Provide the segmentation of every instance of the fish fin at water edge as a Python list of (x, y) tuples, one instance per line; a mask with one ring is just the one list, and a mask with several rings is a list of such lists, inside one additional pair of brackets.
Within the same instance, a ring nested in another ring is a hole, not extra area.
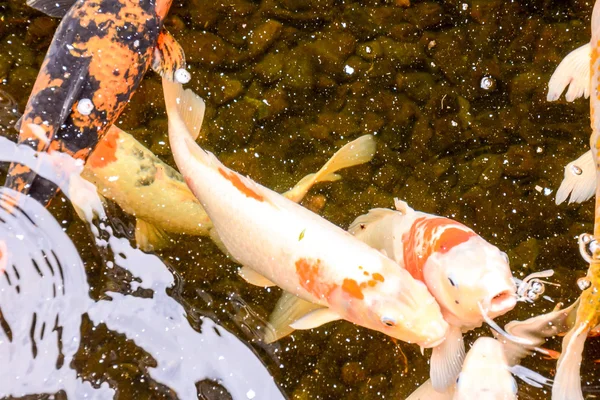
[(308, 175), (303, 178), (290, 190), (283, 195), (294, 202), (300, 202), (313, 185), (320, 182), (335, 181), (341, 178), (336, 172), (342, 169), (366, 163), (372, 159), (376, 150), (376, 143), (373, 135), (364, 135), (353, 141), (348, 143), (338, 150), (326, 163), (318, 172)]
[(585, 341), (589, 330), (588, 326), (582, 325), (576, 329), (572, 329), (563, 339), (562, 345), (563, 351), (558, 361), (554, 383), (552, 390), (552, 400), (584, 400), (581, 387), (580, 369)]
[(289, 292), (284, 292), (278, 301), (274, 309), (269, 317), (269, 322), (263, 340), (267, 343), (272, 343), (292, 333), (295, 330), (289, 325), (291, 324), (314, 310), (322, 308), (322, 306), (302, 299)]
[(27, 5), (43, 13), (52, 17), (61, 18), (63, 17), (77, 0), (27, 0)]
[(393, 210), (384, 208), (375, 208), (370, 210), (367, 214), (362, 215), (356, 218), (349, 226), (348, 230), (352, 235), (356, 235), (367, 228), (370, 224), (375, 223), (386, 217), (392, 215), (394, 215), (398, 212)]
[(136, 220), (135, 237), (138, 248), (145, 252), (155, 251), (167, 247), (171, 241), (169, 235), (163, 230), (152, 224), (138, 218)]
[(596, 188), (596, 170), (591, 149), (577, 159), (567, 164), (564, 170), (564, 178), (556, 194), (556, 205), (560, 204), (566, 200), (570, 194), (569, 203), (580, 203), (588, 200), (594, 195)]
[(316, 328), (327, 323), (342, 319), (337, 313), (329, 308), (321, 308), (310, 312), (293, 323), (290, 326), (294, 329), (300, 330)]
[(189, 72), (185, 69), (186, 65), (184, 50), (169, 32), (163, 28), (157, 39), (157, 43), (154, 49), (152, 64), (152, 69), (164, 78), (172, 82), (188, 83), (190, 79)]
[(410, 212), (414, 211), (406, 202), (401, 200), (397, 198), (394, 198), (394, 202), (396, 210), (400, 212), (404, 215), (405, 215)]
[(268, 287), (275, 286), (275, 284), (265, 277), (248, 267), (243, 266), (239, 269), (238, 274), (248, 283), (257, 286), (264, 287)]
[(558, 66), (552, 76), (548, 84), (548, 88), (547, 101), (554, 101), (558, 99), (567, 86), (570, 86), (565, 96), (567, 101), (571, 102), (582, 96), (589, 97), (590, 91), (590, 73), (591, 45), (587, 43), (567, 55)]
[(166, 107), (168, 112), (170, 109), (169, 118), (174, 117), (173, 112), (176, 111), (184, 124), (193, 140), (196, 140), (200, 132), (205, 112), (205, 104), (202, 98), (195, 94), (192, 90), (188, 89), (184, 90), (181, 84), (172, 82), (163, 78), (163, 87)]
[(462, 333), (459, 327), (450, 326), (445, 340), (439, 345), (433, 348), (430, 364), (430, 375), (433, 388), (439, 392), (443, 392), (455, 382), (461, 370), (465, 355), (465, 347)]

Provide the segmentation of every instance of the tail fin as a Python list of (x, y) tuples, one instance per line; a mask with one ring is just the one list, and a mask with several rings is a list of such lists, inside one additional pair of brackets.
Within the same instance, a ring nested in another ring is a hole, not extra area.
[(588, 99), (590, 92), (590, 69), (591, 49), (590, 42), (584, 45), (568, 54), (561, 62), (553, 74), (548, 85), (548, 90), (547, 101), (554, 101), (558, 99), (567, 86), (570, 86), (565, 96), (567, 101), (571, 102), (583, 95)]
[(594, 195), (596, 188), (596, 169), (591, 149), (574, 161), (570, 162), (565, 168), (564, 173), (564, 178), (556, 194), (556, 204), (560, 204), (566, 200), (570, 196), (569, 203), (580, 203), (589, 199)]
[(582, 359), (582, 353), (589, 329), (584, 324), (582, 326), (569, 332), (563, 339), (563, 351), (558, 361), (556, 374), (552, 391), (552, 398), (558, 400), (583, 400), (580, 375), (580, 367)]
[(166, 108), (170, 119), (175, 117), (175, 112), (185, 125), (191, 137), (196, 140), (199, 134), (202, 124), (206, 107), (204, 101), (190, 89), (184, 89), (180, 83), (171, 82), (163, 78), (163, 86)]
[(357, 139), (348, 143), (336, 152), (318, 172), (306, 176), (301, 180), (290, 190), (282, 195), (295, 202), (300, 202), (314, 184), (321, 182), (339, 180), (340, 176), (334, 173), (342, 169), (362, 164), (370, 161), (374, 156), (376, 149), (376, 143), (373, 135), (364, 135)]

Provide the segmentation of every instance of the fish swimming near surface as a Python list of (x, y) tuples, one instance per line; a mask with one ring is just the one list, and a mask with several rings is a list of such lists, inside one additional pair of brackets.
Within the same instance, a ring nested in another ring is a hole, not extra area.
[(480, 337), (475, 341), (467, 354), (461, 371), (455, 383), (443, 392), (437, 392), (433, 387), (429, 379), (405, 400), (513, 400), (517, 399), (518, 386), (512, 374), (514, 374), (533, 386), (539, 387), (550, 384), (550, 380), (535, 372), (520, 366), (510, 367), (508, 363), (502, 343), (490, 337)]
[[(591, 263), (586, 276), (581, 282), (585, 282), (575, 314), (575, 321), (572, 328), (563, 338), (562, 351), (558, 360), (555, 381), (552, 392), (552, 400), (583, 400), (581, 387), (580, 368), (585, 341), (589, 334), (600, 322), (600, 265), (597, 250), (591, 250), (592, 256), (586, 256), (582, 250), (585, 260)], [(592, 166), (598, 158), (598, 135), (600, 135), (600, 98), (597, 94), (600, 90), (600, 1), (596, 1), (591, 15), (591, 39), (589, 43), (570, 53), (558, 66), (549, 83), (548, 101), (552, 101), (558, 98), (568, 85), (567, 100), (571, 101), (580, 96), (590, 97), (590, 116), (592, 132), (590, 139)], [(572, 194), (575, 198), (584, 197), (581, 193), (597, 190), (596, 183), (591, 180), (594, 175), (598, 179), (598, 166), (594, 172), (586, 170), (587, 182), (579, 179), (583, 173), (583, 167), (578, 166), (582, 174), (565, 175), (565, 180), (577, 180), (577, 183), (562, 183), (568, 187), (573, 187)], [(597, 238), (593, 238), (588, 235), (580, 235), (580, 250), (592, 244), (597, 248)], [(596, 197), (596, 217), (594, 234), (598, 237), (599, 227), (599, 213), (600, 200)]]
[(423, 283), (416, 280), (394, 262), (338, 227), (294, 202), (225, 167), (214, 155), (201, 149), (190, 132), (189, 116), (200, 100), (191, 90), (184, 91), (181, 85), (162, 79), (169, 122), (169, 138), (175, 161), (190, 188), (199, 199), (214, 225), (214, 230), (232, 258), (241, 264), (240, 275), (251, 284), (267, 287), (276, 285), (297, 297), (297, 302), (313, 304), (312, 310), (293, 323), (294, 329), (311, 329), (332, 321), (343, 319), (401, 340), (427, 347), (435, 346), (444, 340), (448, 326), (443, 318), (438, 305)]
[(435, 389), (441, 392), (454, 382), (461, 368), (465, 352), (462, 333), (482, 325), (484, 321), (502, 315), (515, 307), (517, 301), (516, 286), (511, 273), (507, 255), (462, 224), (451, 219), (416, 211), (403, 202), (395, 199), (396, 210), (377, 208), (358, 218), (350, 225), (349, 232), (365, 243), (387, 255), (405, 269), (416, 279), (425, 283), (440, 306), (443, 316), (450, 326), (445, 341), (433, 349), (430, 365), (430, 376)]
[[(150, 66), (167, 79), (185, 82), (189, 81), (189, 74), (185, 69), (185, 57), (182, 49), (162, 25), (173, 0), (59, 0), (28, 0), (26, 4), (51, 16), (62, 18), (42, 65), (22, 117), (16, 124), (20, 141), (38, 151), (60, 151), (79, 159), (85, 160), (126, 106)], [(19, 164), (11, 164), (5, 186), (33, 197), (45, 206), (59, 189), (50, 182), (36, 175), (31, 169)]]
[[(113, 125), (88, 159), (81, 176), (97, 186), (99, 194), (114, 201), (126, 212), (136, 217), (135, 239), (138, 245), (143, 251), (156, 250), (169, 244), (170, 233), (209, 236), (212, 225), (208, 216), (200, 203), (188, 187), (180, 173), (162, 161), (132, 136)], [(373, 136), (365, 135), (345, 145), (317, 172), (306, 176), (293, 188), (282, 195), (296, 202), (301, 201), (311, 187), (316, 183), (337, 180), (341, 178), (336, 172), (341, 169), (364, 163), (371, 160), (375, 152), (375, 142)], [(197, 110), (196, 129), (200, 129), (204, 110)]]

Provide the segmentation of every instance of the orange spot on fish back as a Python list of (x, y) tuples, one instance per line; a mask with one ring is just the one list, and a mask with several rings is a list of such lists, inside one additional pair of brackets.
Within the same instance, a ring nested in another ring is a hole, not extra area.
[(237, 174), (231, 171), (227, 171), (221, 168), (217, 169), (221, 175), (233, 184), (233, 186), (246, 196), (262, 202), (265, 198), (248, 187), (247, 187)]
[(409, 231), (403, 235), (403, 257), (406, 270), (417, 280), (424, 281), (423, 269), (429, 257), (436, 251), (443, 253), (449, 251), (453, 247), (467, 240), (471, 237), (476, 235), (473, 231), (461, 224), (448, 218), (440, 217), (421, 217), (414, 222)]
[(383, 282), (385, 281), (384, 277), (380, 274), (378, 273), (374, 273), (372, 276), (374, 280), (378, 281)]
[(322, 282), (322, 278), (320, 277), (323, 266), (321, 261), (317, 259), (316, 261), (304, 258), (300, 258), (295, 262), (296, 272), (298, 276), (301, 287), (311, 294), (317, 297), (325, 297), (337, 286), (335, 285), (329, 284)]
[(102, 168), (111, 163), (117, 161), (116, 153), (118, 145), (117, 140), (119, 136), (119, 130), (115, 128), (111, 127), (103, 139), (101, 139), (87, 161), (88, 165), (94, 168)]
[(342, 285), (342, 290), (349, 294), (350, 296), (361, 300), (364, 299), (364, 295), (362, 292), (361, 286), (355, 281), (356, 280), (345, 278)]

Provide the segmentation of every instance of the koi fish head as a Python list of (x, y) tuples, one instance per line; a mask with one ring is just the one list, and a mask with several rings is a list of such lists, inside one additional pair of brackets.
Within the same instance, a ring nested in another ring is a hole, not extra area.
[(457, 380), (457, 388), (454, 399), (459, 400), (475, 399), (484, 400), (505, 400), (516, 399), (517, 385), (509, 370), (507, 360), (501, 343), (494, 339), (487, 337), (480, 337), (472, 346), (465, 359), (462, 370)]
[(472, 327), (479, 326), (483, 320), (480, 304), (491, 319), (512, 310), (516, 304), (516, 286), (512, 278), (507, 255), (472, 232), (463, 242), (450, 238), (450, 242), (456, 245), (444, 247), (445, 243), (439, 243), (447, 239), (448, 234), (465, 234), (448, 231), (439, 236), (434, 246), (438, 250), (431, 253), (424, 269), (424, 278), (427, 285), (441, 306), (448, 321), (457, 326)]
[(442, 315), (439, 306), (423, 283), (412, 278), (409, 273), (401, 269), (394, 263), (396, 269), (402, 273), (383, 277), (373, 285), (369, 285), (370, 280), (362, 291), (364, 308), (359, 305), (354, 312), (359, 314), (360, 324), (371, 329), (379, 331), (391, 337), (411, 343), (415, 343), (425, 348), (433, 347), (441, 343), (445, 338), (448, 326)]

